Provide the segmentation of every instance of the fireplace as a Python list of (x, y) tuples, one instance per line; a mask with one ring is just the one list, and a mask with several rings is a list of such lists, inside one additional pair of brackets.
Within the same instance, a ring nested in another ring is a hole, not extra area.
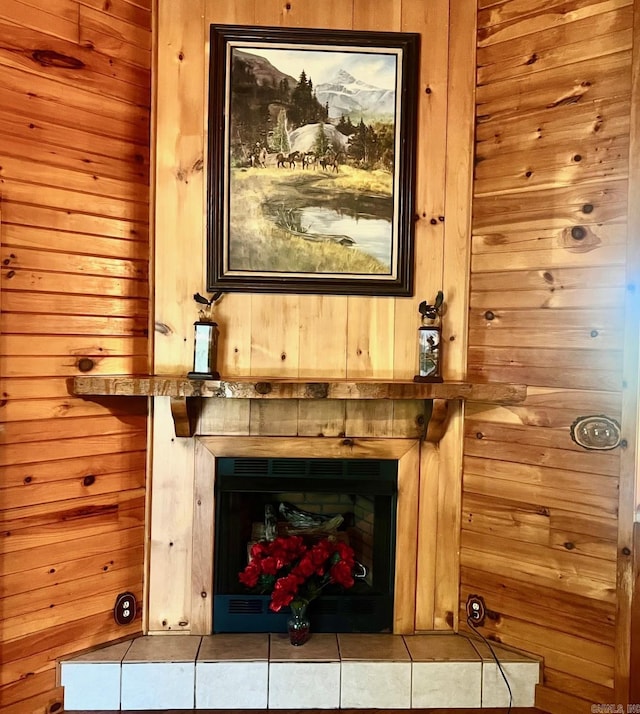
[(393, 628), (393, 609), (398, 461), (389, 459), (253, 458), (217, 458), (215, 488), (215, 506), (213, 632), (285, 632), (289, 608), (275, 613), (268, 607), (270, 596), (248, 593), (238, 580), (238, 573), (246, 565), (251, 544), (266, 537), (296, 533), (305, 537), (320, 533), (347, 542), (355, 551), (358, 574), (354, 587), (346, 591), (329, 587), (310, 609), (313, 630), (317, 632), (391, 632)]
[[(370, 438), (366, 439), (301, 437), (201, 436), (194, 439), (194, 459), (195, 469), (192, 496), (193, 511), (190, 520), (190, 569), (187, 575), (189, 617), (180, 618), (176, 625), (164, 618), (160, 624), (164, 631), (177, 630), (206, 635), (214, 632), (214, 598), (221, 596), (246, 596), (237, 580), (238, 572), (246, 565), (247, 525), (241, 535), (234, 535), (225, 547), (216, 542), (225, 536), (218, 526), (221, 515), (219, 500), (230, 498), (234, 491), (242, 493), (237, 484), (225, 485), (224, 460), (273, 460), (279, 464), (298, 464), (303, 461), (316, 465), (323, 464), (325, 486), (329, 488), (329, 480), (334, 479), (331, 492), (318, 490), (316, 474), (314, 492), (329, 502), (340, 489), (347, 505), (338, 509), (346, 512), (353, 508), (352, 494), (361, 506), (366, 499), (377, 501), (379, 509), (373, 513), (379, 532), (385, 531), (390, 542), (388, 574), (384, 575), (385, 567), (366, 553), (366, 542), (360, 553), (371, 573), (369, 582), (372, 591), (385, 593), (375, 598), (391, 612), (391, 621), (387, 612), (377, 631), (389, 630), (395, 634), (412, 634), (416, 629), (418, 518), (420, 483), (421, 443), (418, 439), (398, 438)], [(270, 489), (272, 481), (250, 484), (244, 496), (233, 496), (245, 511), (253, 509), (246, 521), (252, 523), (262, 521), (265, 498), (280, 500), (275, 494), (286, 494), (289, 501), (304, 491), (295, 484), (283, 488), (280, 474), (280, 484)], [(150, 582), (150, 601), (157, 611), (156, 598), (172, 605), (171, 592), (184, 581), (156, 567), (152, 558)], [(388, 462), (394, 476), (385, 476), (375, 488), (364, 485), (371, 481), (368, 461)], [(225, 548), (236, 553), (214, 578), (214, 554)], [(335, 469), (337, 465), (348, 474), (337, 479), (325, 469)], [(175, 539), (167, 539), (169, 554), (178, 555)], [(312, 604), (329, 608), (330, 599), (323, 596)], [(345, 492), (345, 480), (354, 480)], [(357, 470), (367, 475), (358, 479)], [(270, 477), (257, 472), (259, 479)], [(380, 493), (366, 493), (372, 488)], [(345, 462), (353, 462), (354, 466), (345, 466)], [(287, 491), (295, 485), (298, 491)], [(325, 623), (322, 628), (334, 627)], [(329, 509), (336, 510), (336, 503)], [(183, 523), (189, 516), (185, 513)]]

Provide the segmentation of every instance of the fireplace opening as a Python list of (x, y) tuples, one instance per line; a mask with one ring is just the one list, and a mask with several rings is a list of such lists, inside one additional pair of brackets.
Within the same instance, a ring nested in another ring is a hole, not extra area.
[(270, 595), (251, 594), (239, 581), (238, 575), (248, 562), (248, 553), (252, 543), (274, 534), (285, 535), (293, 532), (303, 535), (308, 523), (314, 535), (323, 531), (325, 522), (330, 536), (346, 541), (354, 550), (359, 572), (354, 587), (347, 590), (329, 586), (309, 607), (312, 629), (316, 632), (389, 632), (393, 630), (393, 601), (398, 465), (397, 460), (375, 459), (218, 458), (216, 462), (213, 632), (285, 632), (289, 607), (275, 614), (269, 607)]

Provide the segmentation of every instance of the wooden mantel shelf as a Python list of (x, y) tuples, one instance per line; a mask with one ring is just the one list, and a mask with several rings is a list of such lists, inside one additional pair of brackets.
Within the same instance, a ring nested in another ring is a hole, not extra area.
[(403, 400), (429, 400), (433, 402), (431, 422), (435, 419), (442, 427), (434, 430), (435, 424), (430, 424), (432, 434), (426, 438), (437, 441), (444, 430), (448, 400), (462, 400), (504, 404), (519, 404), (526, 398), (526, 386), (518, 384), (455, 382), (429, 383), (406, 381), (343, 380), (317, 381), (309, 379), (253, 378), (240, 378), (216, 380), (193, 380), (183, 376), (124, 376), (76, 376), (71, 387), (72, 393), (79, 396), (123, 396), (170, 397), (177, 436), (193, 436), (202, 398), (237, 399), (371, 400), (376, 399)]

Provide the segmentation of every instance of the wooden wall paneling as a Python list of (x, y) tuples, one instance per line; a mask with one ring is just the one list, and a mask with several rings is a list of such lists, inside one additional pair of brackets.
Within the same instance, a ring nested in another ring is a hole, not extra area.
[[(583, 222), (579, 225), (582, 230), (574, 231), (576, 238), (572, 234), (572, 228), (568, 227), (553, 230), (523, 231), (515, 233), (500, 232), (474, 235), (472, 242), (472, 272), (477, 273), (512, 270), (528, 270), (556, 268), (584, 268), (608, 265), (623, 266), (626, 258), (626, 228), (624, 224), (598, 225)], [(552, 307), (551, 302), (554, 297), (553, 285), (549, 285), (546, 307)], [(616, 297), (616, 308), (625, 304), (619, 293), (613, 293)], [(604, 307), (598, 302), (598, 307)]]
[[(216, 308), (216, 313), (220, 327), (220, 337), (218, 354), (219, 362), (219, 370), (222, 375), (244, 376), (252, 374), (251, 364), (252, 352), (252, 295), (248, 293), (231, 293), (224, 296)], [(205, 64), (208, 68), (209, 58), (209, 29), (211, 24), (227, 24), (256, 25), (256, 0), (240, 0), (232, 4), (219, 3), (208, 0), (205, 4)], [(208, 112), (204, 113), (205, 155), (208, 139)], [(207, 81), (209, 80), (208, 70), (205, 70)], [(247, 412), (251, 405), (246, 404)], [(248, 415), (241, 421), (246, 422)], [(208, 84), (205, 92), (208, 96)]]
[(151, 26), (153, 5), (152, 0), (129, 2), (129, 0), (117, 0), (113, 1), (107, 6), (99, 0), (80, 0), (81, 4), (96, 9), (98, 9), (118, 19), (147, 29)]
[(551, 0), (543, 6), (529, 6), (517, 1), (499, 3), (495, 8), (490, 7), (495, 3), (479, 0), (478, 24), (480, 29), (478, 35), (479, 47), (496, 42), (504, 42), (511, 38), (529, 34), (545, 32), (584, 18), (606, 14), (612, 9), (619, 10), (630, 4), (630, 0), (614, 0), (610, 3), (588, 2), (572, 3), (573, 12), (569, 13), (557, 12), (560, 0)]
[[(89, 168), (102, 176), (139, 183), (145, 188), (148, 166), (143, 162), (148, 155), (148, 146), (143, 144), (146, 125), (144, 118), (138, 116), (138, 107), (126, 107), (129, 114), (136, 112), (137, 124), (105, 116), (96, 135), (100, 137), (100, 153), (96, 153), (97, 146), (82, 128), (92, 117), (90, 109), (75, 108), (66, 123), (62, 116), (54, 122), (46, 113), (48, 100), (41, 97), (34, 99), (31, 116), (16, 124), (13, 119), (24, 99), (23, 95), (3, 87), (0, 91), (3, 101), (3, 109), (0, 113), (0, 126), (3, 130), (2, 139), (3, 151), (9, 155), (22, 157), (31, 155), (40, 162), (81, 171)], [(134, 147), (128, 147), (125, 153), (117, 148), (127, 146), (126, 137), (128, 131), (131, 135)], [(39, 140), (31, 150), (31, 143), (36, 135)], [(65, 151), (61, 153), (59, 147), (64, 147)]]
[[(52, 245), (69, 259), (82, 261), (86, 256), (91, 255), (97, 260), (106, 259), (105, 265), (134, 264), (141, 274), (148, 275), (149, 244), (144, 235), (135, 240), (129, 240), (125, 237), (121, 239), (59, 230), (51, 230), (41, 227), (13, 224), (6, 227), (5, 246), (36, 251), (50, 249)], [(148, 300), (136, 307), (145, 312), (148, 308)], [(66, 295), (51, 295), (49, 300), (64, 299)], [(128, 272), (129, 276), (135, 276), (135, 272)], [(55, 259), (55, 254), (49, 254)], [(84, 299), (91, 299), (90, 295)], [(122, 275), (122, 271), (116, 273)]]
[(94, 47), (97, 51), (109, 54), (126, 63), (146, 67), (150, 66), (151, 43), (149, 33), (129, 23), (124, 22), (114, 17), (80, 4), (79, 9), (79, 37), (81, 44)]
[[(154, 193), (157, 197), (154, 220), (156, 235), (154, 258), (155, 310), (154, 374), (187, 372), (193, 365), (193, 323), (198, 316), (193, 294), (204, 289), (204, 149), (203, 120), (205, 104), (205, 54), (204, 1), (192, 2), (158, 2), (157, 37), (157, 73), (163, 80), (156, 85), (155, 142), (156, 148)], [(149, 596), (147, 623), (149, 631), (191, 631), (191, 567), (194, 478), (194, 440), (176, 439), (167, 399), (154, 399), (152, 475), (153, 491), (149, 556)], [(182, 488), (174, 489), (175, 474), (180, 474)]]
[(153, 453), (154, 463), (163, 465), (153, 470), (153, 496), (151, 506), (151, 524), (149, 562), (149, 576), (148, 630), (152, 632), (171, 631), (190, 631), (192, 602), (191, 595), (191, 565), (194, 506), (194, 439), (175, 438), (174, 426), (169, 407), (169, 398), (163, 397), (154, 399), (153, 438)]
[[(299, 332), (302, 319), (300, 312), (298, 295), (274, 294), (252, 294), (251, 299), (250, 323), (251, 327), (250, 337), (251, 349), (250, 354), (251, 374), (265, 374), (281, 376), (297, 376), (300, 368), (300, 337)], [(279, 2), (272, 0), (255, 3), (254, 11), (256, 24), (269, 26), (308, 25), (307, 15), (312, 13), (311, 7), (307, 5), (288, 4), (284, 6)], [(265, 409), (275, 420), (268, 433), (272, 433), (271, 429), (280, 429), (278, 421), (296, 418), (288, 415), (286, 405), (264, 405), (254, 402), (251, 406), (252, 433), (260, 433), (256, 424), (266, 425), (271, 419), (264, 420)], [(309, 314), (303, 319), (309, 319)]]
[[(299, 377), (316, 377), (328, 376), (345, 377), (347, 369), (346, 348), (348, 329), (348, 298), (344, 296), (300, 295), (299, 300)], [(313, 27), (318, 26), (329, 29), (350, 29), (359, 25), (355, 17), (358, 12), (358, 2), (335, 3), (330, 11), (328, 6), (320, 19), (307, 3), (297, 3), (291, 11), (283, 14), (284, 23), (296, 26)], [(327, 402), (315, 409), (312, 423), (308, 424), (308, 405), (301, 401), (298, 406), (300, 427), (306, 423), (305, 432), (319, 419), (324, 423), (326, 431), (339, 431), (339, 424), (344, 421), (345, 405), (338, 402)], [(387, 17), (386, 9), (380, 15)]]
[[(168, 374), (191, 368), (193, 356), (193, 323), (197, 317), (196, 305), (192, 296), (204, 287), (204, 219), (203, 144), (202, 120), (205, 105), (204, 84), (204, 0), (195, 2), (159, 3), (158, 30), (158, 75), (163, 79), (157, 86), (157, 105), (155, 128), (157, 145), (156, 160), (155, 193), (159, 197), (155, 209), (156, 242), (155, 255), (155, 374)], [(193, 272), (193, 265), (200, 269)]]
[(421, 446), (420, 459), (420, 473), (418, 519), (418, 529), (416, 586), (416, 616), (415, 627), (417, 631), (431, 631), (435, 629), (434, 619), (436, 592), (438, 585), (436, 578), (436, 554), (438, 527), (438, 496), (439, 476), (441, 467), (438, 446), (424, 441)]
[[(214, 553), (214, 533), (215, 523), (214, 500), (210, 495), (215, 486), (215, 477), (216, 471), (215, 456), (198, 441), (195, 447), (195, 467), (193, 535), (192, 554), (204, 551)], [(208, 635), (212, 633), (213, 619), (213, 558), (194, 558), (191, 573), (191, 590), (192, 596), (190, 634)]]
[[(466, 422), (462, 549), (461, 612), (470, 593), (482, 593), (494, 617), (484, 629), (500, 641), (543, 656), (548, 674), (538, 688), (536, 705), (552, 712), (588, 711), (593, 703), (625, 700), (612, 690), (620, 658), (616, 641), (616, 563), (618, 551), (618, 482), (621, 475), (621, 453), (584, 451), (569, 439), (569, 426), (580, 414), (605, 413), (620, 420), (624, 323), (627, 199), (631, 3), (577, 3), (567, 15), (514, 0), (494, 5), (481, 1), (478, 15), (477, 166), (474, 186), (469, 345), (469, 374), (482, 379), (514, 379), (519, 375), (529, 384), (529, 399), (517, 410), (470, 404)], [(515, 83), (527, 96), (514, 97)], [(588, 48), (581, 41), (590, 27)]]
[[(150, 86), (150, 71), (148, 62), (141, 67), (129, 65), (119, 61), (86, 45), (80, 48), (77, 43), (49, 38), (42, 44), (41, 33), (15, 24), (0, 22), (6, 43), (0, 53), (0, 63), (9, 65), (31, 74), (52, 75), (59, 81), (94, 90), (98, 89), (106, 94), (119, 100), (128, 94), (129, 87), (122, 83), (137, 85), (148, 90)], [(64, 73), (47, 71), (47, 67), (51, 67), (54, 56), (66, 70)], [(148, 29), (141, 28), (139, 33), (148, 35)], [(38, 51), (32, 55), (34, 45), (38, 47)]]
[(398, 462), (398, 501), (396, 535), (396, 554), (394, 592), (394, 619), (393, 630), (394, 634), (412, 634), (415, 630), (415, 620), (417, 573), (417, 534), (419, 494), (420, 490), (419, 477), (421, 461), (420, 456), (420, 442), (407, 442), (407, 449)]
[(351, 13), (353, 0), (349, 0), (345, 3), (338, 0), (328, 0), (326, 4), (318, 5), (306, 3), (301, 1), (282, 4), (277, 0), (265, 0), (264, 2), (256, 1), (255, 16), (257, 25), (267, 25), (301, 27), (324, 27), (331, 26), (332, 20), (335, 16), (345, 17), (345, 12)]
[(527, 230), (543, 228), (581, 225), (587, 215), (590, 222), (622, 222), (626, 219), (627, 197), (627, 180), (610, 180), (601, 184), (544, 189), (528, 192), (524, 196), (519, 193), (477, 197), (474, 201), (474, 229), (497, 231), (504, 230)]
[(202, 405), (198, 425), (198, 433), (205, 435), (217, 435), (221, 434), (238, 435), (249, 435), (251, 414), (249, 400), (240, 399), (228, 400), (204, 399)]
[[(367, 378), (375, 375), (381, 378), (392, 378), (394, 373), (394, 347), (396, 299), (372, 297), (349, 296), (346, 303), (347, 323), (346, 364), (346, 376), (350, 378)], [(401, 31), (401, 16), (395, 3), (389, 3), (376, 6), (374, 10), (365, 3), (354, 0), (352, 4), (353, 17), (345, 17), (346, 29), (352, 28), (361, 31), (377, 31), (383, 27), (388, 31)], [(375, 404), (375, 412), (369, 405), (362, 403), (347, 403), (347, 421), (369, 425), (369, 430), (375, 431), (374, 424), (392, 423), (393, 415), (393, 402)]]
[(633, 3), (634, 13), (634, 41), (631, 69), (630, 133), (628, 211), (628, 227), (629, 233), (627, 259), (624, 358), (622, 398), (622, 424), (625, 447), (621, 454), (618, 545), (618, 564), (617, 581), (618, 603), (616, 642), (616, 699), (625, 704), (634, 704), (640, 701), (640, 688), (637, 683), (639, 621), (637, 613), (638, 597), (638, 523), (640, 519), (640, 474), (638, 440), (640, 397), (639, 332), (640, 298), (638, 288), (640, 276), (640, 247), (637, 242), (640, 227), (640, 162), (637, 155), (640, 144), (640, 110), (637, 105), (640, 98), (640, 1)]
[[(580, 104), (565, 103), (552, 108), (551, 114), (548, 107), (533, 109), (525, 114), (501, 117), (499, 123), (491, 121), (491, 117), (479, 116), (476, 131), (476, 160), (481, 164), (483, 160), (492, 158), (504, 152), (513, 156), (518, 152), (535, 150), (539, 147), (545, 148), (554, 144), (564, 144), (569, 148), (577, 142), (594, 142), (598, 136), (603, 142), (628, 133), (629, 129), (628, 105), (621, 97), (613, 97)], [(561, 174), (557, 179), (562, 182)]]
[[(516, 76), (520, 76), (570, 64), (584, 59), (587, 52), (591, 58), (596, 58), (631, 47), (631, 32), (633, 21), (633, 6), (629, 5), (598, 15), (591, 15), (546, 29), (544, 33), (528, 33), (503, 41), (484, 45), (478, 48), (478, 83), (483, 84)], [(592, 38), (588, 48), (584, 48), (582, 40), (586, 35)]]
[[(448, 58), (448, 115), (458, 117), (457, 122), (448, 122), (446, 142), (447, 153), (446, 190), (444, 221), (443, 287), (446, 309), (443, 322), (444, 379), (460, 379), (466, 374), (468, 277), (469, 273), (473, 142), (474, 123), (473, 118), (476, 18), (475, 8), (451, 3), (450, 12), (450, 44)], [(441, 467), (438, 490), (438, 522), (435, 577), (437, 585), (435, 598), (434, 629), (458, 629), (460, 523), (462, 482), (462, 430), (464, 409), (462, 403), (451, 403), (449, 407), (448, 429), (439, 444)]]
[[(630, 673), (636, 673), (640, 667), (640, 525), (637, 521), (634, 526), (634, 559), (633, 582), (633, 598), (631, 608), (630, 641)], [(635, 703), (640, 701), (640, 680), (636, 677), (630, 677), (629, 701)]]
[[(1, 579), (3, 623), (2, 711), (41, 714), (62, 705), (62, 690), (55, 688), (55, 659), (141, 631), (141, 619), (120, 630), (111, 617), (115, 594), (130, 589), (142, 600), (146, 425), (146, 410), (141, 402), (109, 412), (109, 402), (92, 406), (69, 395), (65, 378), (78, 373), (82, 358), (99, 372), (146, 371), (148, 346), (146, 341), (148, 232), (148, 135), (150, 62), (135, 68), (116, 62), (112, 54), (80, 46), (78, 2), (28, 0), (3, 4), (0, 23), (6, 41), (0, 55), (2, 109), (0, 113), (4, 223), (10, 228), (2, 237), (2, 389), (3, 393), (2, 522), (7, 531)], [(132, 48), (149, 42), (150, 26), (125, 25)]]
[(251, 372), (256, 375), (275, 375), (283, 377), (297, 377), (300, 359), (299, 346), (299, 327), (300, 323), (299, 300), (297, 295), (256, 294), (252, 296), (251, 323)]
[(0, 16), (10, 22), (36, 30), (40, 33), (64, 39), (74, 43), (79, 43), (78, 19), (79, 9), (70, 4), (66, 13), (55, 14), (57, 9), (50, 4), (44, 7), (41, 3), (33, 3), (29, 6), (17, 0), (8, 0), (3, 5)]

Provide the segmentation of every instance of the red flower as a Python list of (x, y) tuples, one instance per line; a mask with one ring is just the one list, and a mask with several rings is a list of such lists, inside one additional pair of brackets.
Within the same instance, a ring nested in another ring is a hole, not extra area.
[(243, 572), (239, 574), (239, 578), (240, 582), (251, 588), (256, 587), (260, 573), (260, 567), (255, 561), (251, 561), (247, 566)]
[(330, 577), (331, 581), (340, 585), (346, 588), (352, 587), (354, 583), (352, 571), (353, 566), (350, 566), (346, 560), (340, 560), (330, 568)]
[(239, 581), (247, 587), (264, 593), (271, 592), (270, 608), (277, 612), (283, 607), (288, 605), (295, 599), (311, 600), (318, 596), (326, 585), (333, 583), (346, 588), (352, 587), (354, 583), (352, 572), (355, 564), (354, 551), (348, 544), (331, 538), (325, 538), (309, 544), (300, 536), (293, 535), (286, 537), (279, 536), (270, 542), (262, 541), (254, 544), (250, 550), (250, 562), (239, 575)]

